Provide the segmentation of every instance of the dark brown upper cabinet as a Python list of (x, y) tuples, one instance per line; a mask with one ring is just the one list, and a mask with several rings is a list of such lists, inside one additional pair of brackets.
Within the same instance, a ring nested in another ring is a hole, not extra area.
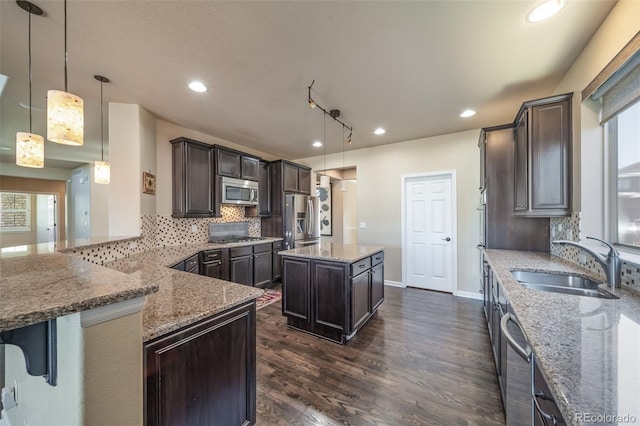
[(212, 147), (203, 143), (185, 138), (178, 138), (171, 141), (172, 147), (172, 188), (173, 198), (172, 217), (211, 217), (215, 215), (214, 171)]
[(217, 174), (221, 176), (225, 176), (242, 179), (257, 181), (259, 180), (259, 158), (251, 156), (241, 152), (221, 147), (216, 147), (216, 166)]
[(292, 192), (306, 194), (310, 194), (310, 169), (293, 163), (282, 162), (282, 187), (284, 192)]
[(517, 215), (537, 217), (568, 216), (571, 212), (571, 182), (572, 172), (571, 149), (572, 141), (571, 118), (571, 105), (572, 93), (527, 102), (523, 104), (515, 120), (515, 163), (514, 210)]
[(263, 217), (271, 215), (271, 191), (270, 174), (269, 163), (265, 161), (260, 161), (258, 172), (259, 194), (259, 215)]

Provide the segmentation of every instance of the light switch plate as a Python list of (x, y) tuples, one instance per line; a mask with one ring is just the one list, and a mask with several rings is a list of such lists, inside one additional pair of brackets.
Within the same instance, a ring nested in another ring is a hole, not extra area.
[(362, 229), (366, 229), (366, 222), (360, 222), (359, 224), (359, 228)]

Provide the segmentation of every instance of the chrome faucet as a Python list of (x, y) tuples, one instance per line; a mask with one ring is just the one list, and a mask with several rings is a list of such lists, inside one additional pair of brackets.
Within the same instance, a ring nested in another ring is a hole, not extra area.
[(604, 270), (609, 288), (621, 288), (621, 271), (622, 259), (621, 259), (618, 251), (610, 244), (600, 239), (593, 237), (588, 237), (586, 238), (598, 241), (609, 247), (609, 251), (606, 257), (592, 249), (579, 243), (565, 240), (558, 240), (552, 241), (553, 244), (566, 245), (571, 245), (577, 247), (590, 254), (591, 254)]

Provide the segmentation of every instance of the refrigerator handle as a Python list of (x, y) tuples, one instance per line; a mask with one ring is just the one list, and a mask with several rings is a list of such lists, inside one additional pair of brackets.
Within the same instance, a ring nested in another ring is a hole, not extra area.
[(314, 229), (315, 215), (313, 203), (311, 199), (309, 199), (311, 198), (307, 199), (307, 232), (310, 236), (314, 233)]

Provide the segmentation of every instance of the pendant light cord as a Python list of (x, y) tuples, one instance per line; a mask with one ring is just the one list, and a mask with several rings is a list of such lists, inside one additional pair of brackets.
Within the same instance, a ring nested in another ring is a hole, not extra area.
[(65, 61), (64, 75), (65, 81), (65, 92), (68, 92), (68, 69), (67, 71), (68, 64), (67, 41), (67, 0), (64, 0), (64, 39)]
[(32, 66), (31, 43), (31, 12), (29, 11), (28, 16), (29, 14), (28, 21), (28, 56), (29, 78), (29, 133), (32, 133)]
[(100, 90), (101, 94), (100, 98), (101, 108), (101, 161), (104, 162), (104, 115), (103, 94), (103, 86), (104, 82), (102, 80), (100, 83)]
[(324, 168), (323, 172), (326, 176), (326, 114), (323, 114), (323, 148), (324, 164)]

